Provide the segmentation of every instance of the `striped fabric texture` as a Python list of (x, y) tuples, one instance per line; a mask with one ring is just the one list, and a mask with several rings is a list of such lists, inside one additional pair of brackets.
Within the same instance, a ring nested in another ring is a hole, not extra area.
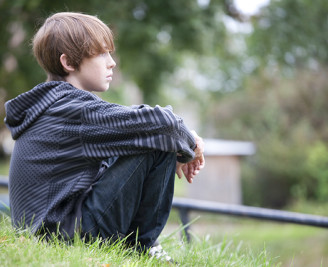
[(90, 92), (77, 89), (68, 83), (52, 81), (40, 84), (31, 90), (5, 103), (6, 113), (5, 122), (16, 142), (11, 159), (9, 178), (9, 186), (12, 221), (15, 226), (29, 226), (35, 231), (44, 226), (50, 231), (55, 231), (60, 221), (60, 230), (72, 236), (74, 232), (75, 221), (80, 218), (82, 200), (96, 178), (100, 169), (103, 160), (113, 156), (120, 156), (144, 153), (155, 150), (179, 153), (178, 162), (189, 162), (194, 156), (195, 140), (181, 119), (173, 113), (171, 107), (149, 106), (145, 105), (128, 107), (106, 102)]

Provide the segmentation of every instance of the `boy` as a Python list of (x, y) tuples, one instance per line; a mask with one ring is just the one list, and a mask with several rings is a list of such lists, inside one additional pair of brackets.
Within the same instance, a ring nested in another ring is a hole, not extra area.
[(144, 249), (152, 248), (166, 223), (171, 207), (173, 195), (175, 171), (181, 179), (183, 172), (189, 183), (202, 167), (204, 167), (203, 146), (202, 139), (194, 132), (190, 132), (179, 117), (174, 114), (170, 107), (150, 107), (146, 105), (127, 107), (105, 102), (91, 92), (108, 91), (116, 64), (111, 55), (114, 50), (112, 31), (96, 17), (78, 13), (65, 12), (52, 15), (46, 20), (33, 38), (33, 52), (39, 64), (46, 72), (48, 77), (47, 82), (39, 84), (31, 90), (6, 103), (6, 124), (16, 141), (11, 160), (9, 183), (11, 212), (13, 225), (17, 227), (31, 227), (34, 232), (50, 234), (59, 229), (60, 234), (67, 238), (72, 238), (76, 230), (80, 230), (83, 236), (100, 237), (104, 239), (113, 239), (125, 237), (127, 242), (132, 243), (137, 239), (137, 245)]

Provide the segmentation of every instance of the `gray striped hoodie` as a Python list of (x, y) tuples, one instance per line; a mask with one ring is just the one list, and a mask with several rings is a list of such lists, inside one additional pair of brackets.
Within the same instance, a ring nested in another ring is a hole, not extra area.
[(189, 162), (194, 156), (195, 140), (181, 119), (173, 113), (170, 107), (150, 106), (145, 105), (128, 107), (106, 102), (90, 92), (77, 89), (68, 83), (53, 81), (40, 84), (31, 90), (5, 103), (6, 113), (5, 123), (16, 141), (10, 164), (9, 183), (10, 201), (12, 221), (15, 226), (29, 226), (35, 231), (39, 230), (43, 224), (49, 231), (55, 231), (60, 221), (59, 229), (71, 236), (74, 232), (75, 222), (81, 218), (81, 204), (84, 194), (92, 185), (100, 169), (102, 160), (114, 156), (132, 155), (157, 150), (179, 153), (178, 162)]

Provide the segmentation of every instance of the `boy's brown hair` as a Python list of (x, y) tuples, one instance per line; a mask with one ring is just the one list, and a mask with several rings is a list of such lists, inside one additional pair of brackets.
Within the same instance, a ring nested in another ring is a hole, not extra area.
[(84, 58), (93, 56), (105, 52), (114, 50), (113, 34), (109, 27), (96, 17), (80, 13), (70, 12), (61, 12), (53, 15), (46, 19), (44, 23), (35, 35), (33, 39), (33, 53), (41, 67), (45, 70), (48, 76), (48, 81), (53, 80), (64, 80), (68, 73), (66, 73), (60, 61), (60, 57), (62, 54), (66, 54), (69, 64), (78, 70), (83, 58)]

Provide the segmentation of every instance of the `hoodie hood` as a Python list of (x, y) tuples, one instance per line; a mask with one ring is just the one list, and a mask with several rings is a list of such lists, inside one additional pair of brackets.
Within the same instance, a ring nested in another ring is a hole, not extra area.
[(42, 83), (38, 85), (31, 90), (22, 94), (11, 100), (5, 103), (5, 108), (6, 114), (5, 123), (8, 129), (11, 131), (12, 137), (15, 140), (33, 124), (51, 105), (64, 96), (63, 92), (67, 92), (68, 87), (75, 88), (69, 84), (65, 82), (59, 81), (52, 81), (50, 82)]

